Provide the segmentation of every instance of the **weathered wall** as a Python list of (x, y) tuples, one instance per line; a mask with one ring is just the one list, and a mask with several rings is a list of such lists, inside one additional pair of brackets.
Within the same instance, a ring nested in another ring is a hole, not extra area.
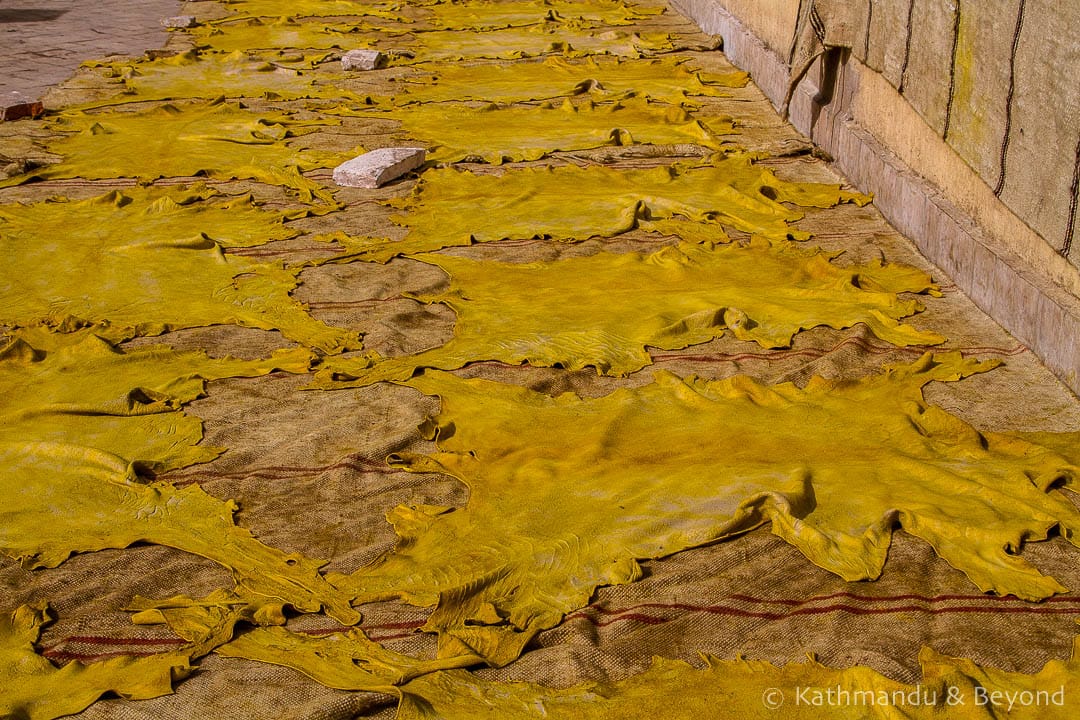
[(1072, 242), (1076, 232), (1080, 166), (1080, 59), (1080, 2), (1041, 0), (861, 0), (860, 27), (851, 41), (854, 56), (887, 79), (921, 116), (1008, 206), (1054, 249), (1080, 267), (1080, 244)]
[(1080, 393), (1080, 237), (1077, 203), (1080, 178), (1080, 1), (1034, 0), (673, 0), (673, 4), (711, 33), (723, 35), (725, 51), (735, 63), (749, 70), (760, 87), (779, 107), (784, 101), (793, 67), (817, 57), (790, 99), (791, 121), (837, 159), (838, 166), (862, 189), (876, 193), (881, 211), (990, 314), (1037, 353)]
[(773, 49), (785, 57), (794, 35), (800, 0), (726, 0), (722, 6), (735, 16), (743, 20), (747, 28), (767, 46)]
[[(825, 21), (845, 22), (839, 41), (849, 47), (855, 59), (880, 74), (1008, 207), (1057, 252), (1080, 268), (1080, 242), (1076, 242), (1080, 185), (1080, 38), (1080, 2), (1043, 0), (817, 0), (814, 4)], [(769, 49), (787, 61), (800, 10), (810, 6), (809, 0), (711, 0), (734, 16)]]

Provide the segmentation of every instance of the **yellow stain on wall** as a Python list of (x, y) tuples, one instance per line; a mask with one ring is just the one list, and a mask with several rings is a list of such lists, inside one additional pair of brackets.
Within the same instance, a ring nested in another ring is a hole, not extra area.
[(442, 400), (442, 412), (422, 428), (440, 447), (435, 455), (392, 455), (390, 463), (415, 472), (445, 472), (469, 486), (470, 501), (465, 508), (399, 507), (387, 515), (401, 539), (396, 550), (351, 576), (329, 576), (332, 582), (364, 602), (395, 598), (420, 606), (436, 606), (424, 629), (439, 634), (441, 657), (476, 654), (495, 666), (513, 661), (536, 632), (559, 624), (564, 614), (586, 604), (597, 586), (630, 583), (641, 577), (640, 559), (662, 557), (767, 525), (815, 564), (848, 580), (874, 579), (882, 572), (895, 526), (923, 540), (981, 589), (1036, 601), (1066, 589), (1015, 554), (1026, 541), (1043, 540), (1054, 527), (1076, 544), (1080, 513), (1055, 484), (1073, 482), (1080, 468), (1048, 449), (1014, 437), (985, 435), (922, 398), (921, 387), (932, 380), (951, 381), (992, 368), (996, 363), (928, 353), (911, 365), (889, 366), (883, 374), (855, 380), (813, 378), (803, 389), (789, 383), (766, 387), (746, 375), (712, 382), (657, 372), (653, 384), (588, 400), (568, 393), (554, 398), (520, 387), (431, 371), (406, 383)]
[(323, 388), (363, 386), (382, 380), (406, 380), (419, 368), (457, 369), (473, 361), (489, 360), (577, 370), (589, 366), (606, 375), (626, 375), (653, 363), (646, 347), (674, 350), (705, 342), (727, 333), (767, 348), (788, 347), (797, 331), (822, 326), (843, 329), (862, 322), (879, 338), (897, 345), (935, 344), (945, 341), (941, 335), (897, 322), (923, 308), (916, 300), (900, 301), (899, 292), (937, 292), (928, 275), (912, 267), (875, 263), (844, 268), (834, 265), (824, 251), (758, 239), (747, 246), (727, 245), (716, 248), (685, 244), (650, 253), (600, 254), (539, 263), (515, 264), (439, 255), (421, 255), (414, 258), (445, 270), (451, 280), (448, 290), (429, 296), (406, 295), (427, 303), (443, 303), (457, 315), (453, 338), (444, 346), (415, 355), (385, 360), (372, 366), (366, 357), (354, 368), (346, 358), (328, 358), (315, 383)]
[(0, 716), (20, 720), (48, 720), (81, 712), (107, 693), (114, 693), (128, 700), (142, 700), (172, 694), (172, 681), (185, 677), (190, 671), (186, 654), (153, 655), (146, 657), (117, 657), (89, 664), (73, 661), (59, 668), (33, 650), (41, 629), (51, 618), (47, 605), (41, 603), (33, 606), (24, 605), (11, 612), (0, 613)]
[(317, 570), (323, 563), (268, 547), (232, 522), (236, 504), (209, 496), (197, 484), (178, 489), (165, 482), (147, 482), (136, 476), (138, 471), (160, 472), (214, 459), (223, 449), (201, 446), (201, 421), (183, 412), (183, 405), (203, 395), (207, 379), (261, 376), (278, 369), (298, 373), (306, 371), (311, 353), (301, 349), (284, 351), (264, 360), (209, 359), (203, 352), (176, 352), (163, 346), (125, 353), (85, 330), (74, 336), (51, 336), (55, 346), (44, 350), (17, 338), (0, 350), (0, 392), (6, 400), (0, 415), (0, 491), (5, 499), (0, 509), (0, 550), (32, 567), (56, 567), (73, 553), (126, 547), (138, 541), (165, 545), (206, 557), (230, 569), (240, 585), (257, 594), (282, 600), (306, 611), (326, 610), (345, 623), (358, 619), (347, 598), (328, 585)]
[(116, 341), (136, 335), (156, 335), (172, 329), (220, 324), (235, 324), (280, 331), (288, 338), (329, 353), (361, 346), (357, 333), (330, 327), (315, 319), (289, 294), (297, 285), (297, 271), (224, 253), (223, 246), (249, 246), (295, 235), (283, 222), (283, 215), (258, 209), (249, 196), (219, 201), (206, 188), (172, 190), (136, 188), (83, 201), (59, 199), (33, 204), (0, 206), (0, 246), (7, 261), (8, 282), (0, 287), (0, 324), (27, 325), (43, 320), (59, 321), (68, 316), (108, 325), (99, 332)]
[(418, 102), (472, 101), (509, 102), (552, 99), (565, 96), (588, 95), (598, 100), (634, 95), (674, 104), (690, 103), (695, 96), (724, 97), (726, 89), (745, 86), (749, 78), (745, 72), (707, 73), (697, 70), (688, 58), (666, 58), (630, 60), (622, 58), (592, 57), (580, 60), (551, 56), (535, 62), (497, 63), (474, 65), (451, 64), (416, 67), (425, 74), (415, 77), (406, 76), (400, 80), (401, 92), (392, 99), (400, 105)]
[(689, 236), (695, 240), (706, 233), (697, 224), (705, 224), (716, 230), (706, 236), (713, 241), (724, 242), (721, 226), (776, 240), (809, 238), (809, 234), (791, 227), (803, 214), (783, 204), (825, 208), (846, 202), (867, 203), (870, 198), (829, 184), (787, 182), (776, 177), (771, 170), (754, 164), (752, 155), (734, 153), (697, 166), (677, 165), (639, 170), (622, 170), (598, 166), (581, 168), (572, 166), (515, 169), (496, 174), (476, 174), (451, 168), (426, 171), (409, 198), (391, 203), (405, 213), (392, 219), (410, 231), (401, 241), (354, 241), (349, 250), (365, 260), (383, 262), (395, 257), (480, 242), (540, 237), (558, 240), (584, 240), (594, 236), (611, 237), (640, 227)]

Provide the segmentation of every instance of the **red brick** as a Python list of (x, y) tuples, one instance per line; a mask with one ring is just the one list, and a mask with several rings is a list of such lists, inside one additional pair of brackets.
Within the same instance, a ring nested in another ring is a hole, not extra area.
[(0, 99), (0, 122), (17, 120), (26, 117), (37, 117), (43, 113), (43, 104), (39, 101), (31, 101), (25, 98), (20, 97), (16, 98), (8, 98)]

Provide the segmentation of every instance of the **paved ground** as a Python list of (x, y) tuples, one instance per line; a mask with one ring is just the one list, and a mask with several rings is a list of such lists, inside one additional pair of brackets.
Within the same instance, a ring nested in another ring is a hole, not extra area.
[(0, 0), (0, 97), (6, 98), (14, 91), (36, 100), (50, 87), (68, 78), (81, 62), (111, 54), (141, 54), (144, 50), (162, 47), (168, 36), (160, 24), (162, 18), (178, 14), (182, 3), (177, 0), (97, 0), (90, 2), (75, 0)]

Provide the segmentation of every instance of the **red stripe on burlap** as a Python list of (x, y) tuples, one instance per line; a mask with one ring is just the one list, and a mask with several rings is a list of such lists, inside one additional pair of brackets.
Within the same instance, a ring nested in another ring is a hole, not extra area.
[(264, 466), (241, 471), (202, 471), (172, 474), (166, 478), (173, 486), (180, 487), (195, 482), (210, 480), (259, 478), (283, 480), (296, 476), (316, 475), (321, 473), (339, 469), (350, 469), (367, 473), (395, 473), (403, 471), (375, 461), (354, 460), (334, 463), (323, 466)]
[[(875, 345), (862, 338), (856, 337), (849, 337), (829, 349), (812, 348), (780, 350), (770, 352), (727, 354), (720, 353), (704, 354), (682, 353), (651, 353), (654, 362), (667, 362), (677, 360), (684, 360), (700, 362), (725, 361), (733, 361), (750, 359), (772, 361), (787, 359), (793, 357), (808, 357), (816, 359), (838, 351), (847, 346), (854, 346), (866, 353), (877, 355), (899, 352), (920, 356), (926, 352), (926, 347), (902, 347), (887, 345)], [(1005, 356), (1016, 356), (1028, 351), (1025, 345), (1018, 345), (1012, 348), (986, 347), (967, 347), (958, 349), (963, 355), (976, 355), (989, 354)]]
[[(610, 609), (595, 604), (566, 616), (566, 620), (582, 619), (599, 628), (622, 622), (633, 622), (645, 625), (658, 625), (677, 620), (688, 614), (698, 613), (774, 621), (800, 616), (842, 613), (860, 616), (896, 614), (913, 612), (932, 615), (971, 614), (1080, 615), (1080, 597), (1051, 597), (1039, 604), (1031, 604), (1014, 597), (967, 594), (869, 596), (846, 592), (841, 592), (804, 599), (762, 598), (739, 594), (727, 596), (724, 600), (753, 605), (779, 605), (791, 608), (782, 612), (741, 608), (729, 604), (699, 605), (683, 603), (641, 603), (625, 608)], [(112, 638), (103, 636), (71, 636), (42, 654), (53, 659), (89, 661), (124, 655), (143, 656), (157, 653), (142, 647), (185, 644), (179, 639)], [(362, 628), (371, 640), (381, 642), (410, 637), (426, 623), (422, 620), (371, 625)], [(127, 648), (93, 653), (81, 653), (58, 648), (68, 644), (96, 645)], [(296, 631), (309, 636), (323, 636), (346, 632), (351, 629), (343, 625)], [(678, 610), (676, 615), (654, 615), (643, 610)], [(382, 634), (379, 630), (408, 630)], [(854, 602), (829, 602), (838, 598)], [(952, 606), (946, 603), (967, 603)]]

